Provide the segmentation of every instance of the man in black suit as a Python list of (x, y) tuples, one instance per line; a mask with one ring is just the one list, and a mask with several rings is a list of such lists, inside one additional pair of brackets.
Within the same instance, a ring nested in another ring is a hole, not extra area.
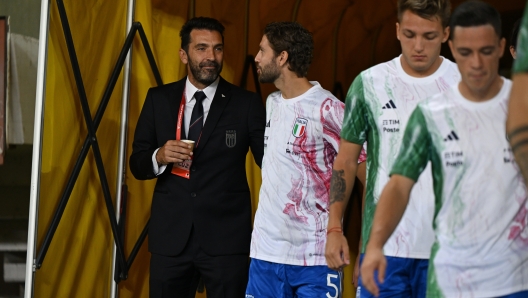
[[(223, 26), (215, 19), (200, 17), (189, 20), (182, 28), (180, 34), (182, 42), (179, 54), (182, 62), (187, 65), (188, 75), (185, 79), (149, 90), (136, 127), (130, 164), (131, 171), (138, 180), (158, 178), (153, 197), (149, 230), (149, 249), (151, 253), (150, 276), (150, 297), (192, 297), (196, 287), (193, 277), (196, 271), (201, 274), (209, 297), (244, 297), (247, 282), (251, 227), (251, 202), (245, 167), (246, 155), (250, 147), (257, 164), (261, 167), (264, 145), (265, 111), (262, 103), (257, 95), (234, 86), (220, 77), (223, 59)], [(195, 146), (193, 152), (189, 143), (181, 142), (185, 139), (195, 140)]]

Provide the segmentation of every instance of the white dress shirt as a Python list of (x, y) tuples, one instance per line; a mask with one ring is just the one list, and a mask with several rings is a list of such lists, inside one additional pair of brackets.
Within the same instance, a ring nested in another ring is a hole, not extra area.
[[(186, 99), (183, 122), (186, 136), (188, 135), (188, 131), (193, 108), (196, 102), (194, 95), (197, 91), (203, 91), (207, 97), (202, 101), (204, 112), (204, 125), (214, 97), (216, 91), (219, 83), (219, 77), (211, 84), (202, 90), (195, 87), (190, 81), (188, 76), (186, 80), (185, 91), (185, 99)], [(154, 173), (159, 176), (165, 170), (167, 165), (158, 165), (156, 158), (156, 155), (159, 149), (159, 148), (154, 151), (152, 157)]]

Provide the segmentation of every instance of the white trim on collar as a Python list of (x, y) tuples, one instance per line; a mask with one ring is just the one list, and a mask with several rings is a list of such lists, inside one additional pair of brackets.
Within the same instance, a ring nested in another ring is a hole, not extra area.
[[(185, 93), (186, 97), (186, 103), (188, 103), (192, 100), (194, 99), (194, 95), (199, 89), (194, 86), (190, 81), (188, 77), (187, 76), (186, 83)], [(204, 92), (208, 99), (212, 101), (216, 92), (219, 83), (220, 77), (218, 77), (215, 81), (204, 89), (202, 91)]]

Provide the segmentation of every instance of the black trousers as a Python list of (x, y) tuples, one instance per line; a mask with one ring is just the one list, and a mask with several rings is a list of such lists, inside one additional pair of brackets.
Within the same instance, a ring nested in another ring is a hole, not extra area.
[(193, 230), (183, 252), (177, 256), (164, 256), (155, 254), (151, 254), (150, 270), (150, 288), (149, 292), (151, 298), (194, 298), (196, 291), (200, 275), (204, 282), (207, 295), (208, 298), (234, 298), (239, 297), (244, 298), (248, 279), (249, 263), (249, 256), (245, 254), (218, 256), (210, 256), (205, 253), (195, 239)]

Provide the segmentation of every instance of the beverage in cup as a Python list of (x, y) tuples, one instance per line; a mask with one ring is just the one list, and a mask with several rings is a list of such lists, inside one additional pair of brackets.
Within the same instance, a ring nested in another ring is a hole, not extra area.
[(190, 148), (192, 152), (194, 150), (194, 146), (195, 142), (192, 140), (181, 140), (181, 141), (186, 143), (192, 146), (190, 147), (192, 148)]

